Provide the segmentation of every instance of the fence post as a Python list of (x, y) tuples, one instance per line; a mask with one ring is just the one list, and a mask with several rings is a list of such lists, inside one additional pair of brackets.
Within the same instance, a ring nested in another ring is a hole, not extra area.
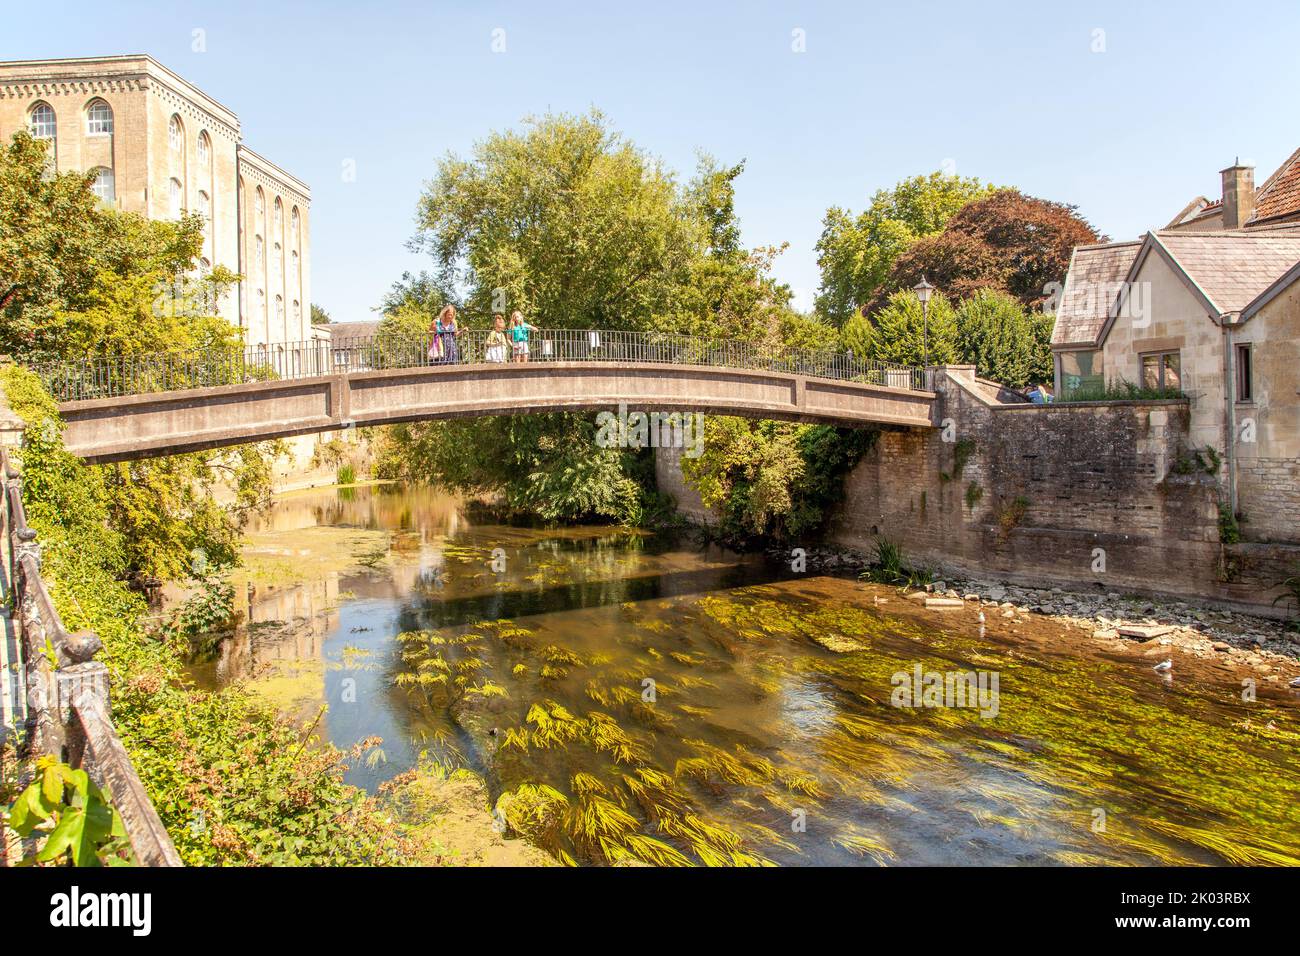
[(111, 713), (108, 669), (106, 665), (98, 661), (89, 660), (60, 668), (53, 672), (55, 700), (51, 702), (55, 708), (64, 731), (65, 760), (70, 766), (81, 767), (84, 762), (86, 739), (81, 722), (75, 718), (73, 706), (86, 695), (100, 705), (104, 714)]

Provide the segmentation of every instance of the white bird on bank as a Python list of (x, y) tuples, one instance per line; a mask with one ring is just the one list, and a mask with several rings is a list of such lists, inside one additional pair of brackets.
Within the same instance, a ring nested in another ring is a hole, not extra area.
[(1296, 677), (1289, 682), (1289, 686), (1295, 688), (1300, 688), (1300, 677)]
[(1154, 670), (1159, 673), (1167, 673), (1171, 671), (1173, 666), (1172, 660), (1165, 660), (1154, 665)]

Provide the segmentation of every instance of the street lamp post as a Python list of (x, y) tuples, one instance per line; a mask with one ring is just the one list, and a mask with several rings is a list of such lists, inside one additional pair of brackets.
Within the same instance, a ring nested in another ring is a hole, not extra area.
[(928, 366), (928, 302), (935, 287), (930, 284), (923, 275), (920, 282), (913, 288), (922, 307), (923, 315), (923, 372)]

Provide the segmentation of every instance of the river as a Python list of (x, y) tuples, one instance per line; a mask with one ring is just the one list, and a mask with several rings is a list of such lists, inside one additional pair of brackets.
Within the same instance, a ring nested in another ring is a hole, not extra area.
[[(430, 489), (378, 485), (287, 494), (247, 537), (237, 585), (238, 631), (197, 649), (191, 671), (202, 685), (243, 681), (344, 749), (376, 735), (383, 743), (348, 772), (348, 781), (369, 790), (426, 760), (481, 774), (502, 821), (563, 861), (742, 864), (1145, 864), (1300, 863), (1300, 711), (1294, 691), (1261, 687), (1257, 702), (1242, 701), (1242, 676), (1224, 667), (1181, 667), (1176, 677), (1155, 673), (1147, 656), (1088, 648), (1050, 620), (990, 618), (982, 630), (972, 606), (947, 614), (921, 609), (894, 590), (847, 578), (802, 575), (764, 558), (618, 528), (506, 525)], [(967, 687), (953, 674), (972, 674), (968, 699), (953, 696)], [(902, 696), (920, 676), (915, 700)]]

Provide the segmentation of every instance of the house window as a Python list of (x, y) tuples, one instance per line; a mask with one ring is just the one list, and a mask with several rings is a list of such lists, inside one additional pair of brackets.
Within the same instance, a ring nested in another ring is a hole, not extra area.
[(1100, 389), (1104, 386), (1103, 351), (1079, 350), (1058, 352), (1060, 369), (1060, 387), (1064, 397), (1077, 392)]
[(198, 198), (199, 211), (206, 222), (211, 219), (211, 199), (205, 191), (199, 191)]
[(183, 130), (181, 122), (178, 116), (173, 115), (169, 122), (168, 133), (169, 147), (172, 152), (181, 152), (183, 141)]
[(113, 171), (105, 167), (100, 167), (95, 170), (96, 178), (92, 186), (93, 193), (102, 201), (111, 205), (115, 199), (115, 179)]
[(197, 154), (200, 167), (206, 169), (209, 167), (211, 159), (211, 147), (210, 140), (206, 132), (201, 132), (197, 144)]
[(1178, 351), (1147, 353), (1141, 355), (1142, 385), (1146, 388), (1167, 391), (1181, 390), (1180, 355)]
[(170, 181), (170, 195), (169, 200), (170, 214), (172, 218), (181, 218), (183, 207), (183, 188), (181, 182), (177, 179), (173, 177)]
[(1253, 351), (1251, 343), (1235, 345), (1236, 398), (1237, 402), (1249, 402), (1253, 400), (1253, 364), (1252, 359)]
[(29, 130), (33, 138), (45, 140), (54, 140), (56, 136), (56, 119), (54, 111), (48, 104), (40, 103), (31, 110), (29, 122)]
[(274, 225), (276, 233), (279, 234), (282, 230), (283, 220), (281, 200), (277, 196), (274, 206)]
[(111, 108), (104, 100), (98, 99), (90, 104), (87, 110), (87, 133), (92, 135), (97, 134), (113, 134), (113, 113)]

